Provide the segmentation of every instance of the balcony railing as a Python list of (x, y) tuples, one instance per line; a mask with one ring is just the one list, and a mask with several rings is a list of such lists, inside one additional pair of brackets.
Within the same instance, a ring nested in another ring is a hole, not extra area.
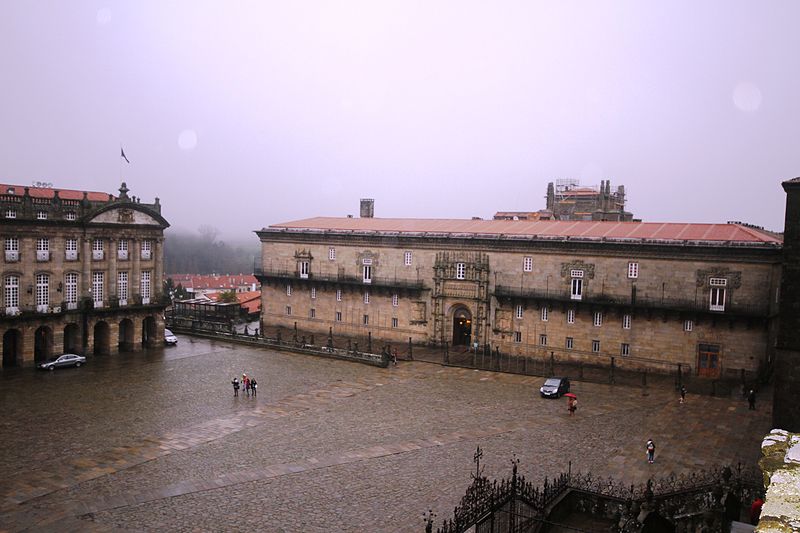
[(300, 272), (274, 269), (254, 269), (254, 276), (260, 279), (267, 280), (272, 280), (291, 281), (295, 280), (344, 285), (352, 285), (378, 287), (385, 287), (418, 290), (425, 289), (424, 283), (420, 280), (401, 278), (378, 277), (373, 276), (366, 282), (362, 275), (348, 275), (341, 273), (308, 273), (307, 277), (300, 274)]
[(765, 317), (769, 315), (769, 303), (738, 303), (726, 302), (724, 310), (720, 310), (711, 308), (707, 293), (696, 301), (685, 299), (638, 297), (634, 300), (629, 297), (612, 296), (605, 294), (598, 294), (584, 293), (580, 301), (572, 298), (570, 291), (533, 289), (498, 285), (493, 292), (496, 297), (514, 298), (534, 300), (565, 302), (612, 306), (646, 310), (662, 310), (683, 311), (699, 313), (709, 313), (717, 315), (733, 315), (755, 317)]
[(17, 262), (19, 259), (19, 252), (15, 250), (5, 250), (5, 261), (8, 262)]

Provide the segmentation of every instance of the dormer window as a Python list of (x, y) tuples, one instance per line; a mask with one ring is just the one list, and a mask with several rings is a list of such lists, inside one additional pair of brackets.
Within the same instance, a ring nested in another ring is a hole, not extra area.
[(11, 207), (10, 207), (6, 209), (5, 214), (5, 218), (10, 219), (16, 219), (17, 217), (17, 213), (15, 208)]
[(65, 219), (69, 221), (75, 221), (76, 219), (76, 213), (73, 211), (67, 211), (65, 214)]
[(48, 214), (47, 212), (43, 210), (39, 210), (38, 212), (37, 210), (36, 216), (37, 220), (47, 220), (48, 216)]

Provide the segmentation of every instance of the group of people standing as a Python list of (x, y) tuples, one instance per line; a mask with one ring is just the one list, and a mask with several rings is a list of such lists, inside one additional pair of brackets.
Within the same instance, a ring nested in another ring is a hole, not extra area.
[(238, 398), (240, 388), (244, 388), (246, 395), (250, 396), (252, 393), (252, 396), (256, 396), (257, 392), (257, 382), (255, 378), (246, 376), (246, 373), (242, 373), (241, 383), (237, 377), (234, 377), (231, 381), (234, 391), (234, 396)]

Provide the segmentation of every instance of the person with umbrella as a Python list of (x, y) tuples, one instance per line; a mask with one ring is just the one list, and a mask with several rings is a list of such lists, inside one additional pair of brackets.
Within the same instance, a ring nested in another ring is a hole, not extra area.
[(575, 394), (571, 393), (567, 393), (563, 395), (567, 398), (567, 406), (570, 416), (573, 416), (577, 408), (577, 398)]

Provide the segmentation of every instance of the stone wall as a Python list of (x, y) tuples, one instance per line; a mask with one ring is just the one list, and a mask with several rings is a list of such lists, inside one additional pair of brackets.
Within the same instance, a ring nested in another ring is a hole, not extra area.
[(756, 531), (762, 533), (774, 532), (787, 533), (800, 531), (800, 435), (775, 428), (762, 442), (762, 458), (759, 463), (764, 476), (764, 484), (766, 488), (766, 497)]

